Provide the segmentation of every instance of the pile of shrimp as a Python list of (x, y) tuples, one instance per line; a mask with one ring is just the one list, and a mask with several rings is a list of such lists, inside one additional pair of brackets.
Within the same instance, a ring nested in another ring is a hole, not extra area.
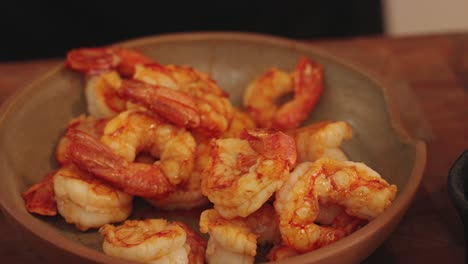
[[(104, 238), (103, 251), (109, 255), (134, 261), (152, 263), (254, 263), (260, 246), (270, 248), (267, 259), (274, 261), (313, 251), (342, 239), (375, 218), (391, 205), (397, 191), (396, 186), (388, 183), (376, 172), (362, 163), (350, 161), (341, 147), (342, 142), (352, 139), (352, 127), (344, 121), (325, 121), (300, 127), (318, 102), (324, 88), (324, 71), (320, 64), (307, 57), (301, 57), (292, 71), (288, 72), (278, 68), (269, 68), (246, 88), (242, 108), (232, 105), (226, 92), (207, 74), (188, 66), (161, 64), (137, 51), (119, 47), (78, 48), (67, 53), (66, 67), (82, 74), (86, 82), (84, 92), (87, 102), (87, 113), (70, 121), (56, 148), (56, 157), (59, 167), (23, 193), (26, 209), (35, 214), (53, 216), (58, 214), (79, 230), (97, 229)], [(158, 210), (186, 210), (206, 208), (200, 215), (198, 232), (181, 222), (172, 222), (164, 219), (127, 220), (132, 214), (134, 197), (141, 197)], [(293, 94), (292, 99), (284, 103), (277, 102), (287, 94)]]

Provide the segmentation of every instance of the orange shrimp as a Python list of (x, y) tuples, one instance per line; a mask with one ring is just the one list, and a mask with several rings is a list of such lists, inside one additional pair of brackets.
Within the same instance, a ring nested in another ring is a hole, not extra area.
[(184, 223), (176, 221), (172, 222), (176, 225), (180, 226), (186, 233), (186, 245), (188, 245), (190, 249), (188, 253), (188, 263), (191, 264), (204, 264), (205, 262), (205, 253), (207, 245), (207, 242), (197, 233), (187, 225)]
[(140, 104), (167, 119), (177, 125), (193, 128), (194, 127), (198, 127), (200, 123), (200, 116), (194, 101), (184, 93), (176, 91), (172, 89), (153, 85), (133, 80), (123, 80), (119, 90), (121, 96), (135, 103)]
[(340, 147), (343, 141), (351, 139), (352, 135), (352, 127), (347, 123), (343, 121), (334, 122), (330, 121), (322, 121), (306, 126), (288, 131), (287, 134), (293, 137), (297, 145), (298, 153), (298, 162), (310, 161), (314, 161), (322, 157), (331, 158), (337, 160), (344, 161), (349, 160)]
[(198, 71), (190, 67), (171, 65), (164, 66), (158, 65), (138, 65), (135, 72), (134, 79), (153, 85), (170, 88), (180, 92), (186, 93), (193, 100), (200, 115), (200, 124), (195, 130), (209, 136), (218, 137), (222, 135), (228, 126), (228, 122), (232, 114), (232, 106), (226, 94), (209, 75)]
[(242, 131), (247, 128), (248, 129), (257, 127), (256, 126), (254, 120), (245, 112), (235, 107), (233, 107), (233, 112), (231, 117), (229, 121), (229, 124), (227, 129), (224, 133), (222, 137), (225, 138), (239, 138)]
[(319, 214), (320, 204), (336, 204), (344, 207), (347, 214), (363, 219), (371, 220), (388, 208), (395, 197), (396, 186), (389, 184), (374, 171), (363, 164), (346, 161), (342, 162), (323, 158), (313, 163), (309, 162), (303, 162), (297, 166), (277, 193), (274, 205), (277, 213), (280, 217), (279, 227), (284, 244), (298, 252), (305, 252), (314, 250), (332, 243), (346, 236), (351, 231), (347, 229), (348, 219), (344, 219), (342, 224), (338, 218), (333, 226), (321, 226), (316, 223)]
[(42, 180), (36, 183), (26, 190), (22, 195), (23, 200), (25, 201), (25, 205), (28, 212), (34, 213), (42, 215), (55, 216), (57, 213), (57, 204), (55, 200), (55, 197), (53, 185), (53, 178), (56, 172), (57, 171), (53, 171), (45, 176)]
[(294, 166), (296, 159), (296, 146), (292, 138), (279, 131), (259, 129), (244, 130), (240, 139), (220, 139), (213, 141), (210, 146), (210, 161), (202, 176), (202, 191), (214, 204), (214, 208), (225, 218), (229, 219), (239, 216), (245, 217), (260, 208), (270, 197), (276, 191), (281, 187), (290, 169)]
[(100, 178), (109, 182), (130, 194), (151, 198), (160, 197), (166, 195), (175, 189), (174, 185), (170, 182), (159, 167), (149, 164), (128, 162), (125, 158), (116, 154), (108, 147), (95, 138), (83, 132), (73, 129), (69, 129), (66, 134), (67, 138), (70, 140), (69, 155), (71, 161), (83, 170), (91, 173)]
[[(299, 58), (295, 71), (289, 74), (275, 68), (270, 69), (258, 79), (254, 81), (248, 86), (244, 96), (244, 106), (260, 127), (272, 127), (281, 130), (288, 130), (299, 126), (301, 122), (305, 120), (318, 101), (323, 91), (323, 67), (319, 64), (306, 57)], [(294, 91), (294, 98), (284, 104), (280, 107), (275, 104), (281, 97), (293, 91)]]
[(155, 61), (136, 51), (124, 48), (112, 47), (91, 47), (87, 48), (73, 49), (67, 53), (66, 66), (74, 70), (84, 73), (88, 75), (92, 75), (116, 69), (124, 76), (133, 76), (135, 65), (140, 64), (155, 63)]
[[(98, 120), (91, 116), (81, 115), (80, 116), (71, 120), (67, 126), (66, 130), (70, 129), (74, 129), (82, 131), (87, 133), (92, 136), (96, 138), (100, 138), (103, 134), (104, 128), (107, 122), (107, 119), (100, 119)], [(70, 163), (68, 156), (68, 148), (70, 143), (67, 137), (63, 136), (60, 140), (57, 146), (55, 155), (58, 162), (62, 166)]]

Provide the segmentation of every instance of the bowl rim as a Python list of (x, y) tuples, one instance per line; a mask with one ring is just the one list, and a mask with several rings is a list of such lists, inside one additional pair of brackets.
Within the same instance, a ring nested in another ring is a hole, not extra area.
[[(409, 206), (417, 190), (422, 179), (426, 162), (426, 143), (422, 140), (411, 136), (403, 125), (397, 106), (388, 88), (390, 84), (384, 79), (370, 70), (359, 66), (319, 48), (298, 40), (256, 33), (242, 32), (193, 32), (191, 33), (175, 33), (156, 35), (118, 42), (112, 45), (137, 48), (144, 45), (153, 45), (173, 41), (216, 40), (227, 40), (262, 43), (274, 46), (294, 48), (299, 51), (310, 52), (356, 72), (373, 82), (382, 90), (387, 107), (391, 125), (402, 142), (414, 146), (415, 150), (414, 164), (408, 181), (404, 189), (400, 190), (397, 198), (388, 209), (384, 211), (381, 215), (353, 234), (326, 247), (278, 262), (281, 263), (303, 263), (324, 260), (347, 248), (355, 246), (367, 239), (371, 238), (376, 231), (398, 218), (398, 222)], [(36, 221), (32, 221), (31, 216), (27, 217), (13, 207), (11, 198), (0, 192), (0, 202), (3, 212), (7, 214), (25, 229), (37, 237), (68, 253), (91, 261), (121, 263), (134, 263), (129, 261), (113, 257), (75, 242), (58, 233), (55, 229)], [(0, 107), (0, 129), (16, 101), (40, 83), (49, 78), (65, 67), (63, 61), (30, 84), (15, 91), (13, 95), (6, 99)], [(359, 236), (354, 235), (359, 232)], [(379, 244), (374, 247), (378, 248)]]

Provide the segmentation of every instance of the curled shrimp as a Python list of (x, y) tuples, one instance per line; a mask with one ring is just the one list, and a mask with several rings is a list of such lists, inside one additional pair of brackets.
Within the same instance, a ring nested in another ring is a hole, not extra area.
[(116, 69), (121, 74), (125, 76), (131, 76), (134, 72), (135, 65), (140, 64), (155, 63), (155, 61), (136, 51), (117, 47), (94, 47), (88, 48), (73, 49), (67, 53), (66, 64), (71, 69), (90, 75), (98, 74), (104, 72)]
[(200, 231), (203, 233), (209, 233), (210, 237), (208, 241), (206, 252), (206, 259), (207, 263), (253, 263), (255, 255), (257, 254), (257, 238), (243, 218), (225, 219), (216, 210), (212, 209), (203, 212), (200, 216)]
[(208, 263), (218, 263), (222, 260), (231, 263), (253, 263), (255, 257), (257, 253), (257, 244), (277, 243), (281, 240), (275, 211), (272, 206), (265, 204), (258, 210), (244, 218), (238, 217), (231, 219), (225, 219), (214, 209), (205, 210), (200, 217), (200, 232), (210, 234), (206, 256)]
[(171, 65), (164, 66), (158, 65), (138, 65), (135, 72), (134, 79), (153, 85), (170, 88), (180, 92), (186, 93), (195, 103), (196, 108), (200, 115), (200, 124), (195, 129), (204, 134), (215, 137), (221, 136), (227, 128), (230, 117), (232, 113), (232, 106), (225, 93), (209, 75), (200, 72), (190, 67)]
[(48, 174), (40, 181), (34, 184), (25, 191), (22, 195), (27, 211), (33, 213), (41, 215), (54, 216), (57, 214), (57, 204), (55, 199), (55, 195), (53, 185), (53, 178), (56, 172), (55, 171)]
[(287, 246), (298, 252), (305, 252), (317, 249), (332, 243), (344, 237), (347, 233), (341, 228), (322, 226), (315, 223), (319, 213), (320, 202), (327, 204), (337, 204), (344, 207), (346, 213), (367, 220), (371, 220), (384, 211), (392, 202), (396, 193), (396, 185), (390, 185), (373, 170), (361, 163), (356, 163), (348, 161), (336, 161), (323, 158), (313, 163), (307, 162), (299, 164), (294, 170), (281, 188), (276, 194), (276, 199), (274, 204), (276, 212), (280, 216), (279, 227), (283, 241)]
[[(248, 86), (244, 96), (244, 106), (260, 127), (272, 127), (281, 130), (288, 130), (299, 126), (301, 122), (305, 120), (320, 98), (323, 88), (323, 67), (309, 58), (304, 57), (299, 59), (295, 70), (290, 74), (275, 68), (269, 69), (258, 79), (254, 81)], [(279, 107), (276, 103), (281, 97), (294, 91), (294, 98)]]
[(109, 71), (93, 76), (86, 81), (85, 93), (88, 111), (90, 115), (98, 119), (103, 118), (110, 118), (123, 111), (127, 108), (127, 104), (125, 100), (121, 99), (118, 94), (118, 90), (121, 85), (122, 81), (119, 75), (116, 71)]
[(204, 171), (202, 178), (202, 192), (214, 203), (214, 207), (224, 217), (228, 219), (238, 216), (244, 217), (260, 208), (270, 197), (276, 191), (281, 187), (289, 170), (296, 162), (296, 148), (293, 139), (282, 132), (270, 130), (254, 129), (244, 131), (239, 139), (220, 139), (213, 141), (210, 147), (210, 163)]
[(58, 212), (64, 217), (67, 223), (72, 223), (80, 230), (84, 231), (90, 228), (97, 228), (108, 223), (124, 221), (130, 215), (133, 205), (132, 203), (133, 197), (108, 185), (104, 182), (80, 170), (74, 166), (68, 165), (58, 170), (53, 177), (53, 185)]
[(137, 163), (129, 162), (123, 157), (113, 152), (113, 150), (95, 138), (84, 132), (73, 129), (69, 129), (66, 134), (67, 138), (70, 140), (69, 157), (72, 162), (81, 169), (91, 173), (97, 177), (109, 182), (115, 186), (130, 194), (150, 198), (161, 197), (175, 190), (174, 185), (170, 182), (159, 166), (155, 166), (151, 164)]
[(188, 254), (190, 247), (186, 245), (187, 237), (187, 233), (181, 226), (174, 223), (170, 223), (163, 219), (149, 219), (147, 220), (128, 220), (119, 226), (115, 226), (107, 224), (100, 228), (99, 233), (104, 236), (103, 249), (104, 253), (108, 255), (139, 262), (150, 263), (168, 263), (187, 264), (189, 259)]
[(224, 133), (222, 137), (225, 138), (239, 138), (241, 133), (244, 129), (248, 129), (255, 128), (256, 126), (254, 120), (245, 112), (233, 106), (233, 110), (231, 118), (230, 118), (227, 130)]
[(211, 139), (199, 134), (193, 134), (196, 142), (195, 158), (193, 170), (186, 183), (177, 186), (177, 189), (173, 192), (164, 197), (153, 199), (146, 199), (149, 203), (155, 207), (167, 210), (172, 210), (181, 209), (185, 210), (202, 207), (210, 202), (205, 195), (204, 196), (201, 190), (201, 179), (203, 171), (209, 163), (210, 158), (208, 145)]
[[(71, 129), (75, 129), (80, 131), (85, 132), (92, 136), (99, 139), (102, 135), (107, 121), (106, 119), (97, 119), (92, 116), (80, 115), (80, 116), (71, 120), (67, 126), (66, 130)], [(60, 140), (57, 146), (55, 155), (57, 160), (59, 164), (63, 166), (70, 163), (68, 156), (68, 150), (70, 142), (66, 136), (63, 136)]]
[(194, 164), (196, 142), (190, 132), (186, 131), (184, 128), (175, 126), (158, 117), (148, 112), (139, 110), (129, 110), (119, 114), (108, 122), (105, 128), (101, 141), (117, 154), (123, 157), (129, 162), (133, 162), (139, 152), (146, 152), (160, 159), (153, 165), (159, 167), (162, 172), (172, 184), (176, 185), (187, 180), (192, 172)]
[(203, 238), (186, 224), (181, 222), (175, 221), (173, 223), (181, 227), (186, 233), (186, 242), (185, 246), (189, 248), (188, 257), (188, 264), (205, 264), (205, 254), (207, 243)]
[(344, 161), (349, 160), (345, 154), (340, 148), (341, 143), (345, 140), (351, 139), (352, 135), (352, 128), (348, 123), (341, 121), (336, 122), (324, 121), (296, 129), (287, 132), (287, 134), (293, 137), (297, 145), (298, 153), (298, 162), (310, 161), (314, 161), (322, 157), (331, 158), (337, 160)]
[(281, 260), (295, 256), (297, 256), (299, 253), (293, 249), (287, 246), (283, 245), (276, 245), (270, 250), (266, 257), (267, 257), (268, 260), (273, 261), (277, 261)]

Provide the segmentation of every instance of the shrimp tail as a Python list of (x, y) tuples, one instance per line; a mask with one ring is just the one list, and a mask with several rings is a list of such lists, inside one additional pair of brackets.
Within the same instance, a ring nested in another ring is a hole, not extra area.
[(73, 129), (68, 129), (66, 136), (70, 140), (69, 155), (71, 161), (83, 170), (91, 173), (98, 177), (109, 182), (115, 186), (130, 194), (141, 196), (147, 198), (155, 198), (163, 196), (173, 191), (175, 187), (170, 183), (159, 167), (141, 163), (129, 163), (122, 157), (112, 152), (112, 150), (95, 138), (83, 132)]
[(40, 215), (55, 216), (57, 213), (57, 204), (55, 199), (55, 195), (53, 187), (53, 177), (57, 171), (54, 171), (50, 173), (39, 182), (34, 184), (27, 190), (22, 194), (22, 197), (25, 202), (25, 205), (28, 212), (35, 213)]
[(184, 93), (168, 88), (156, 86), (133, 80), (123, 80), (120, 90), (123, 97), (137, 103), (139, 103), (172, 122), (178, 125), (191, 127), (193, 128), (199, 126), (200, 122), (200, 115), (193, 100)]
[(296, 163), (297, 159), (297, 151), (296, 144), (293, 138), (280, 131), (273, 129), (260, 129), (246, 129), (242, 131), (240, 137), (248, 141), (251, 147), (255, 150), (260, 153), (265, 153), (269, 159), (275, 157), (287, 161), (290, 168), (294, 167)]
[(302, 121), (306, 119), (309, 114), (313, 109), (319, 100), (323, 91), (323, 66), (306, 57), (304, 57), (299, 59), (296, 69), (293, 73), (294, 85), (294, 100), (287, 103), (279, 109), (273, 121), (273, 127), (282, 130), (290, 129), (299, 126)]

